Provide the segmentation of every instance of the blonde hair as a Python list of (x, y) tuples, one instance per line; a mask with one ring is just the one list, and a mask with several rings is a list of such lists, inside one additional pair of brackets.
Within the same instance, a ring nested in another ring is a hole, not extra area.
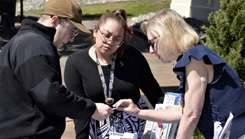
[(185, 53), (188, 49), (193, 47), (198, 43), (199, 43), (200, 39), (198, 35), (194, 29), (186, 23), (182, 16), (181, 17), (178, 13), (171, 9), (164, 9), (155, 15), (147, 21), (142, 23), (141, 28), (142, 32), (143, 31), (146, 35), (148, 30), (151, 34), (159, 37), (159, 42), (157, 43), (158, 47), (164, 47), (160, 49), (164, 52), (164, 57), (172, 56), (170, 55), (178, 53), (180, 54)]

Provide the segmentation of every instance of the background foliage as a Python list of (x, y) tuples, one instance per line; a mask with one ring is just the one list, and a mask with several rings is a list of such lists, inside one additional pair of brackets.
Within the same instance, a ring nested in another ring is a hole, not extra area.
[(245, 0), (220, 0), (220, 10), (214, 12), (210, 14), (208, 18), (210, 25), (209, 27), (204, 27), (207, 36), (206, 41), (206, 45), (208, 46), (215, 51), (222, 57), (236, 70), (240, 77), (244, 85), (245, 85), (245, 50)]

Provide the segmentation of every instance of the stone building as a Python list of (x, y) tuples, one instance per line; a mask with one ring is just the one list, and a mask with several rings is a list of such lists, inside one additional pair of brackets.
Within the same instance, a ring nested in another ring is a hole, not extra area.
[(202, 20), (203, 21), (207, 21), (207, 18), (210, 12), (218, 10), (220, 7), (220, 0), (172, 0), (171, 3), (170, 8), (175, 10), (184, 17), (192, 17), (196, 19)]

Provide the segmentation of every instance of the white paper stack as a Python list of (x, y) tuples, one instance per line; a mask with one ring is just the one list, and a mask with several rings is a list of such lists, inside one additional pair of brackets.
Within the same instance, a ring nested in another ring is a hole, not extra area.
[[(179, 123), (159, 123), (150, 121), (146, 121), (146, 124), (144, 132), (144, 139), (175, 139), (178, 128)], [(181, 94), (172, 92), (166, 92), (165, 95), (163, 104), (156, 104), (155, 109), (158, 110), (168, 109), (172, 107), (175, 107), (179, 105), (180, 101)]]

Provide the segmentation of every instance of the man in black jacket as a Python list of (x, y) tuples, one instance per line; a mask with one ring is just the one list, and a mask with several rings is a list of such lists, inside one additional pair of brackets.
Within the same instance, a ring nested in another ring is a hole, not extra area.
[(91, 117), (95, 119), (100, 120), (107, 118), (113, 111), (113, 109), (106, 105), (101, 103), (94, 103), (89, 99), (85, 99), (77, 96), (73, 93), (68, 91), (61, 83), (62, 83), (59, 59), (57, 48), (61, 47), (68, 42), (72, 42), (77, 34), (78, 33), (78, 29), (89, 34), (89, 30), (84, 27), (81, 23), (82, 19), (82, 12), (80, 7), (75, 0), (49, 0), (44, 6), (40, 18), (37, 22), (30, 20), (23, 20), (22, 26), (18, 32), (5, 46), (0, 55), (0, 139), (15, 138), (26, 138), (59, 139), (63, 133), (65, 128), (65, 117), (86, 119)]

